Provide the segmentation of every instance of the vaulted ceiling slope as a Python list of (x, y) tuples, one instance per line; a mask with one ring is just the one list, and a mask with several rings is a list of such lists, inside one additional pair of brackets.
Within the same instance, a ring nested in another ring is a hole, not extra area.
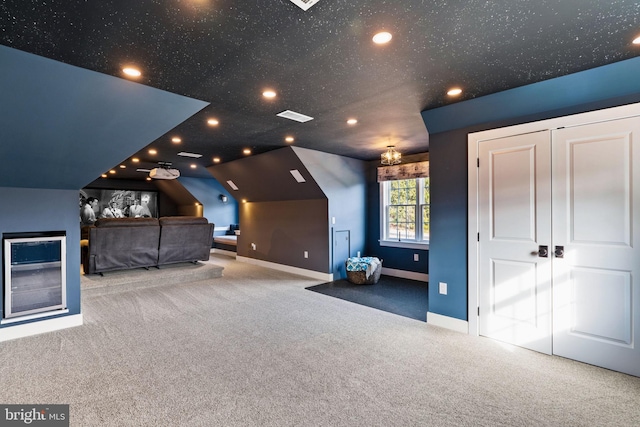
[[(211, 173), (237, 201), (263, 202), (268, 201), (303, 200), (326, 199), (326, 195), (290, 146), (246, 158), (233, 161), (208, 168)], [(296, 180), (297, 175), (301, 181)]]
[[(143, 74), (136, 80), (143, 84), (210, 103), (207, 108), (163, 135), (135, 154), (143, 162), (172, 161), (185, 176), (209, 176), (206, 170), (216, 157), (223, 163), (240, 158), (245, 147), (255, 154), (286, 146), (285, 137), (292, 136), (296, 146), (367, 160), (375, 160), (386, 145), (393, 144), (405, 154), (427, 151), (429, 136), (420, 112), (636, 57), (640, 48), (631, 41), (640, 35), (640, 4), (635, 0), (454, 1), (394, 0), (321, 0), (305, 12), (288, 0), (120, 0), (100, 1), (3, 0), (0, 4), (0, 44), (121, 78), (124, 65), (137, 66)], [(292, 110), (315, 118), (302, 124), (275, 115), (284, 110)], [(380, 30), (392, 33), (392, 40), (383, 46), (372, 43), (372, 36)], [(203, 154), (200, 159), (186, 159), (176, 155), (181, 151)], [(464, 90), (456, 99), (445, 94), (454, 85)], [(266, 88), (276, 91), (275, 99), (261, 97)], [(359, 120), (355, 126), (345, 123), (349, 117)], [(208, 119), (218, 120), (218, 125), (207, 126)], [(171, 143), (172, 136), (181, 138), (181, 143)], [(158, 154), (148, 154), (152, 146)]]
[(0, 171), (0, 187), (79, 189), (92, 181), (104, 171), (146, 145), (204, 107), (206, 103), (30, 54), (0, 45), (0, 103), (2, 110), (0, 117), (0, 157), (2, 164)]

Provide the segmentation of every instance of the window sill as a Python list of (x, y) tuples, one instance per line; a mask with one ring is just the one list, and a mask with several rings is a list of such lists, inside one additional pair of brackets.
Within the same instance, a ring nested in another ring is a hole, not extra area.
[(390, 247), (405, 248), (412, 249), (429, 250), (429, 243), (427, 242), (423, 243), (403, 241), (385, 240), (379, 240), (379, 246)]

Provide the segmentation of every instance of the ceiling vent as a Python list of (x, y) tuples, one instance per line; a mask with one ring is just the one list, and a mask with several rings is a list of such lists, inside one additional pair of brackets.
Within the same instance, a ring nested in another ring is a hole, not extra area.
[(303, 9), (305, 11), (318, 2), (320, 0), (291, 0), (291, 2)]
[(303, 123), (308, 121), (313, 120), (313, 117), (307, 116), (303, 114), (299, 113), (290, 110), (286, 110), (282, 112), (277, 114), (278, 117), (281, 117)]
[(186, 152), (180, 152), (177, 154), (178, 156), (194, 158), (198, 158), (202, 157), (202, 154)]

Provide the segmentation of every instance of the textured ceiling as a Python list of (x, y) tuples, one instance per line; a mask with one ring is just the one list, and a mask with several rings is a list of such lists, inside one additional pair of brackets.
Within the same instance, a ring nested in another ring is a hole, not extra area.
[[(159, 153), (151, 157), (146, 149), (135, 154), (145, 162), (171, 161), (185, 176), (211, 177), (206, 169), (216, 155), (226, 162), (243, 157), (242, 148), (251, 148), (254, 154), (286, 146), (285, 136), (294, 136), (296, 146), (367, 160), (376, 159), (385, 146), (394, 143), (403, 154), (428, 151), (428, 134), (419, 112), (429, 109), (631, 58), (640, 54), (640, 46), (630, 44), (640, 33), (640, 4), (635, 0), (482, 1), (420, 0), (321, 0), (305, 12), (288, 0), (42, 0), (3, 0), (0, 4), (0, 44), (121, 78), (123, 65), (136, 65), (143, 73), (139, 83), (208, 102), (209, 106), (151, 144)], [(298, 123), (275, 116), (286, 108), (314, 117), (309, 123)], [(383, 46), (374, 45), (370, 38), (381, 29), (393, 33), (392, 42)], [(204, 156), (192, 162), (175, 156), (178, 151), (198, 152)], [(458, 99), (447, 99), (446, 90), (455, 85), (465, 89)], [(278, 96), (269, 102), (260, 95), (265, 88), (274, 88)], [(216, 118), (221, 124), (212, 128), (205, 123), (208, 118)], [(352, 116), (359, 120), (354, 127), (345, 123)], [(171, 143), (172, 135), (183, 139), (179, 145)]]

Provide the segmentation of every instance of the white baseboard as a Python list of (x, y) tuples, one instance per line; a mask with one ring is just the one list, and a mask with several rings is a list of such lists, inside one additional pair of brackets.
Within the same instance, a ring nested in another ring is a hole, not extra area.
[(395, 277), (408, 279), (420, 281), (428, 282), (430, 276), (426, 273), (421, 273), (408, 271), (382, 267), (381, 274), (390, 276)]
[(333, 274), (329, 273), (324, 273), (300, 268), (256, 259), (242, 256), (236, 256), (236, 260), (242, 262), (286, 272), (325, 281), (328, 282), (333, 281)]
[(21, 338), (68, 328), (72, 327), (81, 326), (83, 323), (83, 318), (82, 314), (66, 316), (19, 325), (2, 328), (0, 330), (0, 342)]
[(448, 329), (467, 334), (469, 333), (469, 329), (468, 322), (458, 319), (430, 312), (427, 312), (427, 324), (434, 326), (442, 327)]

